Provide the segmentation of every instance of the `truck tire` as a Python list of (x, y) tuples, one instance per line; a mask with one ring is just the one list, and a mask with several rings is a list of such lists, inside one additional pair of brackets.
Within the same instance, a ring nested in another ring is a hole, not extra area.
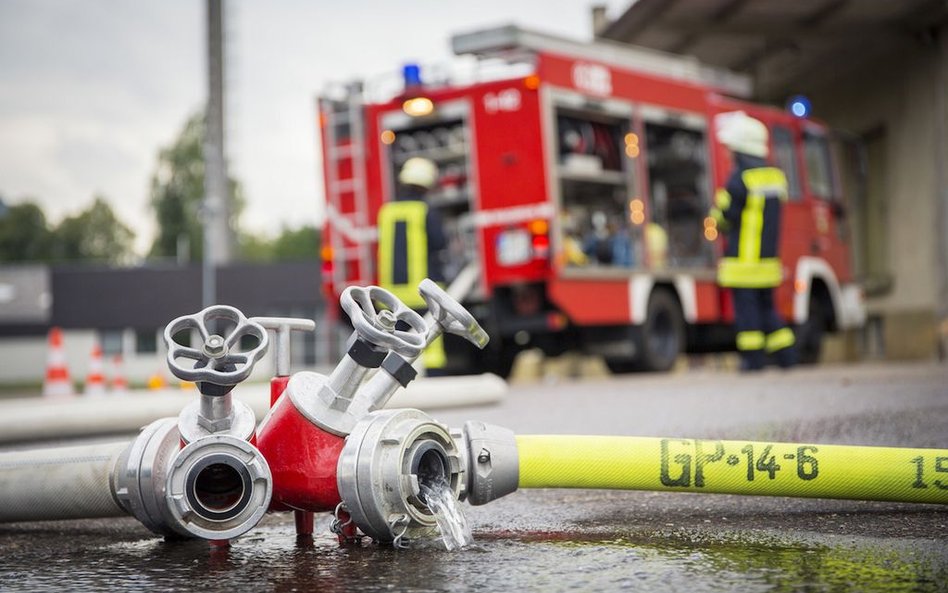
[(632, 328), (632, 337), (636, 346), (636, 356), (632, 359), (606, 359), (606, 365), (613, 373), (623, 373), (633, 371), (665, 372), (671, 369), (680, 354), (685, 350), (685, 329), (682, 311), (677, 298), (669, 290), (657, 289), (651, 294), (647, 308), (646, 320), (643, 324)]
[(797, 345), (800, 364), (815, 364), (819, 362), (822, 354), (823, 339), (827, 329), (829, 312), (825, 300), (816, 294), (811, 294), (809, 300), (807, 321), (798, 327), (797, 336)]
[(498, 348), (483, 352), (482, 360), (483, 362), (482, 372), (489, 372), (495, 374), (504, 379), (508, 379), (512, 371), (515, 360), (520, 350), (513, 344), (505, 344)]

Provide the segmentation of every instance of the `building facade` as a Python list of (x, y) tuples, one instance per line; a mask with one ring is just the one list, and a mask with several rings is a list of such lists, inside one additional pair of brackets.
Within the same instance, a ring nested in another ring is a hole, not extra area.
[[(122, 372), (131, 383), (144, 383), (155, 373), (172, 380), (165, 361), (166, 349), (162, 336), (165, 325), (174, 318), (201, 311), (201, 268), (196, 266), (153, 266), (125, 269), (89, 267), (0, 266), (0, 379), (0, 384), (35, 384), (43, 380), (47, 356), (47, 334), (50, 326), (63, 329), (65, 355), (73, 381), (81, 381), (88, 371), (91, 351), (95, 342), (101, 346), (107, 375), (111, 374), (114, 357), (120, 354), (123, 365)], [(217, 273), (218, 302), (236, 307), (247, 316), (300, 317), (317, 320), (317, 331), (310, 335), (295, 333), (291, 342), (293, 369), (300, 370), (326, 363), (327, 343), (319, 325), (324, 310), (319, 281), (320, 270), (317, 262), (266, 264), (236, 264), (219, 267)], [(254, 377), (265, 378), (273, 372), (268, 358), (255, 368)]]

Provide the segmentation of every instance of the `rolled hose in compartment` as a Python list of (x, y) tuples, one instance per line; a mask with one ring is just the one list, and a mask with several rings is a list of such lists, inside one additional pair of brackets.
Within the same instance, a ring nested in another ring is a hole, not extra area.
[(53, 520), (125, 516), (126, 512), (114, 497), (111, 481), (117, 461), (128, 446), (128, 442), (112, 443), (0, 453), (0, 522)]

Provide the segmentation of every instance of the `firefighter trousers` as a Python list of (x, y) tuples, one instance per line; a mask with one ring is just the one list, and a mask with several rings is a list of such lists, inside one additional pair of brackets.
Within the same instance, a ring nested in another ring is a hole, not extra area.
[(762, 369), (767, 363), (768, 355), (782, 368), (793, 366), (796, 362), (795, 338), (792, 329), (787, 327), (776, 311), (773, 298), (773, 288), (732, 288), (735, 312), (735, 324), (737, 332), (737, 347), (741, 357), (741, 369), (750, 371)]

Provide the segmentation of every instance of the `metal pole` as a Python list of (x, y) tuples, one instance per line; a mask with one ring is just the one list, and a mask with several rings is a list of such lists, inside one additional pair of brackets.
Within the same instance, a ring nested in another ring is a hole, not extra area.
[(934, 167), (936, 179), (935, 210), (936, 218), (935, 234), (936, 248), (936, 312), (939, 324), (948, 321), (948, 177), (945, 170), (948, 157), (948, 138), (948, 102), (946, 88), (948, 84), (948, 27), (942, 27), (938, 36), (938, 58), (935, 62), (937, 70), (935, 80), (935, 142)]
[(204, 246), (202, 273), (202, 302), (204, 307), (216, 304), (216, 266), (229, 262), (231, 258), (229, 221), (230, 217), (226, 167), (224, 156), (224, 65), (223, 0), (207, 0), (208, 78), (208, 92), (204, 146), (205, 169), (203, 214)]

